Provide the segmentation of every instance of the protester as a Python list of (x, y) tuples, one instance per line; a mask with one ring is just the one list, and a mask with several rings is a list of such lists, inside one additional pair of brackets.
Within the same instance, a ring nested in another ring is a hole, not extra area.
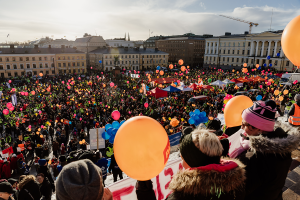
[(117, 182), (118, 176), (120, 180), (124, 178), (123, 177), (122, 171), (119, 167), (115, 159), (114, 154), (111, 157), (111, 162), (109, 167), (109, 171), (110, 173), (112, 172), (113, 174), (114, 182)]
[(15, 200), (10, 196), (15, 193), (15, 192), (12, 186), (9, 182), (5, 181), (2, 181), (0, 184), (0, 200)]
[(107, 177), (108, 160), (104, 157), (102, 157), (102, 153), (97, 151), (96, 154), (96, 158), (98, 159), (96, 163), (95, 163), (102, 171), (102, 177), (104, 188), (105, 186), (104, 180), (105, 181)]
[(252, 107), (245, 110), (242, 115), (243, 120), (242, 124), (243, 132), (238, 132), (230, 137), (229, 140), (231, 143), (229, 157), (240, 159), (246, 166), (246, 200), (250, 199), (263, 200), (267, 199), (272, 200), (282, 199), (282, 190), (292, 161), (291, 154), (292, 151), (298, 148), (300, 141), (300, 134), (298, 129), (287, 125), (278, 123), (275, 125), (276, 104), (273, 100), (255, 102)]
[(94, 164), (88, 159), (83, 159), (85, 160), (76, 161), (69, 164), (64, 167), (58, 177), (56, 183), (56, 199), (59, 200), (102, 200), (104, 190), (102, 178), (102, 170)]
[(39, 173), (36, 178), (36, 179), (39, 184), (39, 188), (41, 196), (45, 197), (44, 198), (44, 200), (51, 200), (52, 190), (51, 185), (47, 177), (43, 176), (45, 175), (41, 173)]
[(294, 99), (296, 103), (293, 104), (290, 109), (288, 114), (289, 118), (288, 116), (288, 122), (293, 125), (298, 126), (300, 126), (300, 94), (296, 94), (298, 95), (295, 95)]
[(29, 176), (22, 175), (19, 179), (19, 189), (20, 191), (18, 196), (18, 200), (40, 200), (41, 196), (39, 189), (38, 183), (36, 181), (35, 177), (32, 175), (27, 175)]

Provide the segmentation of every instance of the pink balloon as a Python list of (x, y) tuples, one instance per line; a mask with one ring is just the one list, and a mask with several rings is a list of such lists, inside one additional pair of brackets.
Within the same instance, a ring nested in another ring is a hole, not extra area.
[(28, 96), (28, 92), (25, 92), (25, 96)]
[(4, 115), (8, 115), (9, 114), (9, 110), (8, 109), (4, 109), (3, 112)]
[(148, 106), (148, 103), (144, 103), (144, 107), (147, 108), (148, 108), (149, 104)]
[(99, 76), (97, 74), (97, 79), (99, 79)]
[(127, 84), (129, 84), (129, 81), (127, 81)]
[(13, 81), (10, 80), (7, 82), (11, 83)]
[(41, 111), (37, 112), (40, 114), (43, 112)]
[(81, 80), (81, 77), (78, 77), (78, 80)]
[(82, 121), (82, 118), (80, 118), (80, 121)]
[(11, 108), (13, 106), (12, 103), (11, 104), (10, 102), (6, 104), (7, 109), (8, 108)]
[(71, 82), (70, 78), (68, 81), (69, 82)]
[(114, 120), (119, 120), (120, 116), (120, 112), (116, 110), (114, 111), (113, 111), (111, 115)]
[(13, 111), (14, 109), (13, 105), (12, 107), (9, 108), (10, 111)]
[(63, 84), (66, 82), (62, 81), (62, 85)]
[(70, 86), (67, 87), (70, 91), (71, 87)]
[(24, 110), (22, 109), (24, 108), (20, 108), (20, 111)]
[(21, 92), (21, 95), (25, 95), (25, 93), (23, 92)]
[(92, 66), (91, 69), (93, 69)]
[[(34, 95), (35, 95), (35, 91), (31, 91), (31, 94)], [(24, 94), (25, 96), (25, 91)]]
[(114, 85), (113, 81), (112, 83), (111, 81), (110, 86), (113, 87)]
[(140, 71), (137, 72), (140, 73)]

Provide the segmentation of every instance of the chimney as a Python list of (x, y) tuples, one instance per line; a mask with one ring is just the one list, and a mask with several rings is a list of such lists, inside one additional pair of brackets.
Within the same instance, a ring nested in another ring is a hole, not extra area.
[(244, 34), (247, 35), (250, 33), (247, 31), (245, 31)]
[(231, 36), (231, 32), (225, 32), (225, 36)]
[(14, 45), (10, 45), (10, 49), (14, 49)]
[(34, 45), (34, 49), (38, 49), (38, 45)]
[(65, 45), (61, 45), (61, 48), (64, 49), (65, 47)]
[(51, 49), (51, 45), (50, 44), (48, 48)]

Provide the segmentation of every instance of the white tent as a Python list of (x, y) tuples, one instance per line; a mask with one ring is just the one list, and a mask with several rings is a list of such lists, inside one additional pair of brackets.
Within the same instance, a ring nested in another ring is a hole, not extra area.
[(235, 82), (228, 80), (230, 79), (225, 79), (223, 82), (227, 84), (233, 83), (234, 85)]
[(176, 87), (179, 89), (180, 89), (180, 90), (185, 92), (186, 91), (193, 91), (193, 89), (186, 86), (178, 86), (180, 87)]
[(227, 86), (226, 85), (226, 83), (219, 80), (218, 80), (214, 82), (209, 85), (215, 85), (221, 87)]

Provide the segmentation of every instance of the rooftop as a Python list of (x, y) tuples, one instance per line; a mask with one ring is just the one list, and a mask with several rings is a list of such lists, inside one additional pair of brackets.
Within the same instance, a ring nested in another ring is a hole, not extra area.
[(72, 53), (85, 53), (72, 48), (0, 48), (0, 55), (3, 54), (55, 54)]
[(120, 47), (118, 48), (99, 48), (95, 50), (90, 52), (91, 53), (109, 54), (168, 54), (168, 53), (153, 49), (147, 48), (134, 48)]

